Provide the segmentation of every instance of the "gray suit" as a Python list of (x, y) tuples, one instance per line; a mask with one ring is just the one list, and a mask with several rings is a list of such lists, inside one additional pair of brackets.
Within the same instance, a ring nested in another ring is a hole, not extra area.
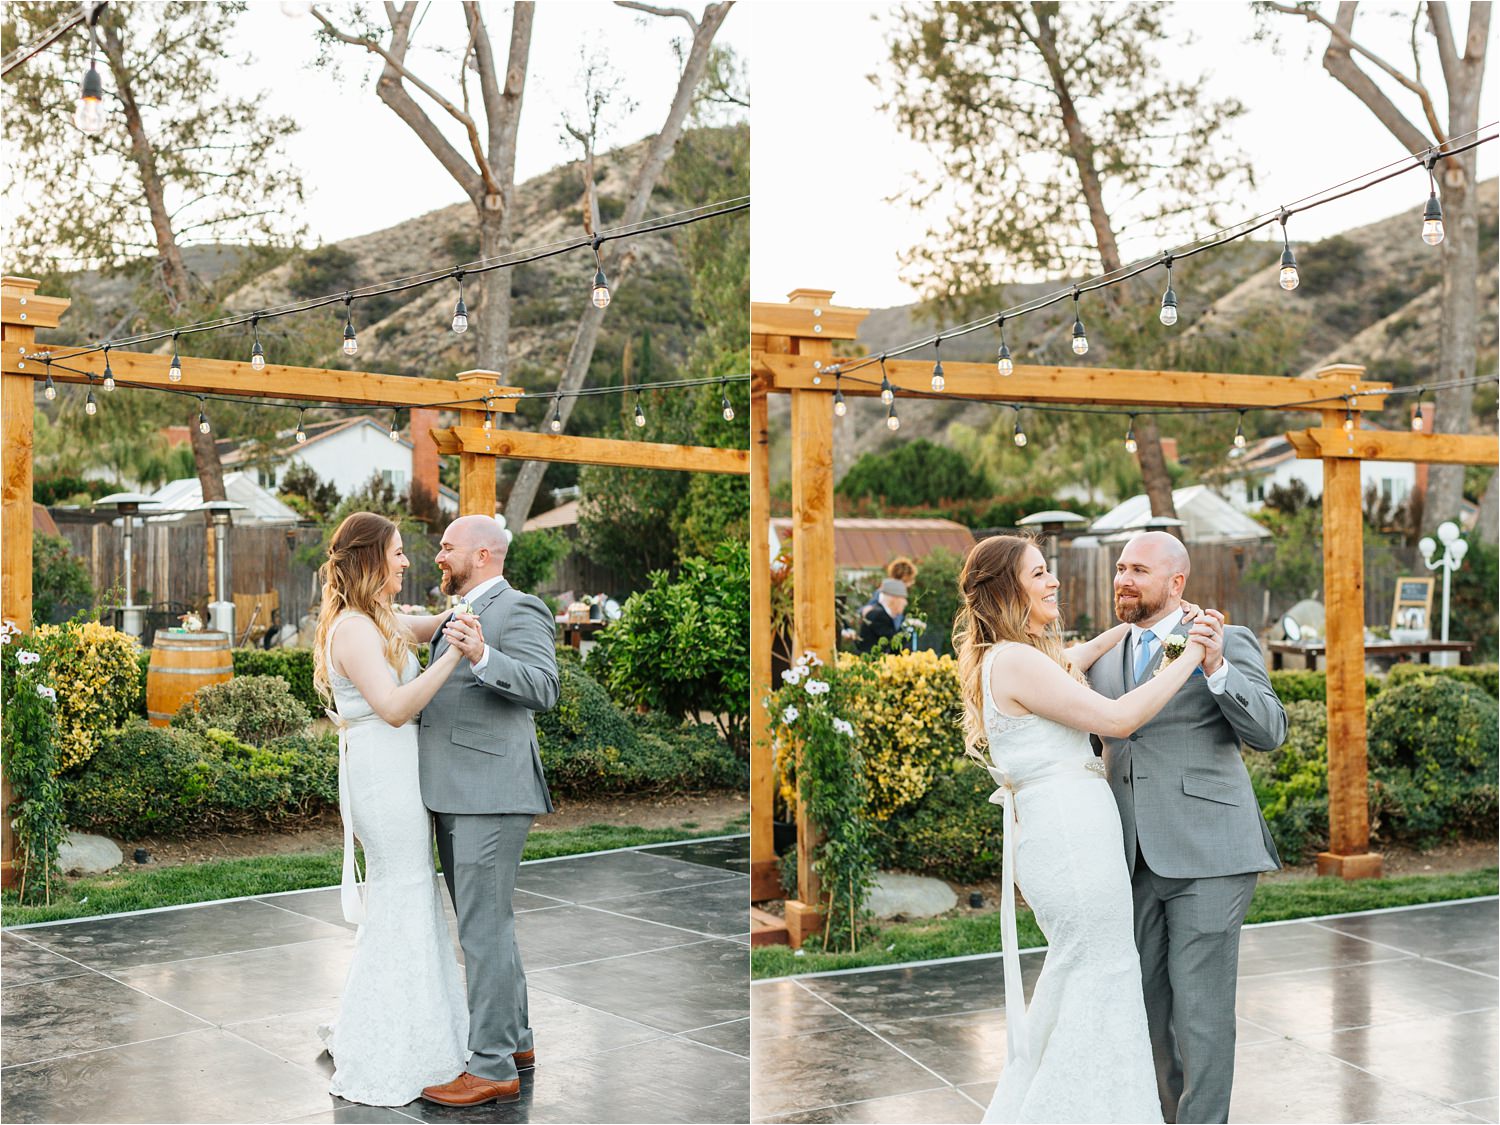
[[(1244, 627), (1228, 626), (1224, 630), (1225, 691), (1214, 694), (1198, 671), (1156, 717), (1126, 738), (1098, 739), (1121, 817), (1126, 858), (1133, 871), (1136, 940), (1141, 959), (1144, 994), (1164, 1118), (1168, 1122), (1227, 1122), (1233, 1074), (1239, 933), (1259, 873), (1281, 866), (1240, 754), (1240, 742), (1265, 751), (1279, 746), (1286, 737), (1288, 719), (1266, 676), (1258, 640)], [(1094, 689), (1113, 699), (1136, 687), (1134, 641), (1130, 639), (1095, 662), (1089, 678)], [(1141, 678), (1151, 676), (1162, 660), (1160, 647)], [(1173, 631), (1185, 635), (1186, 622)]]
[[(539, 753), (533, 713), (554, 707), (559, 691), (553, 617), (541, 599), (517, 591), (503, 579), (471, 603), (490, 651), (481, 675), (476, 676), (467, 661), (461, 663), (421, 713), (419, 729), (420, 784), (424, 803), (435, 815), (437, 844), (447, 886), (454, 904), (465, 961), (469, 1013), (469, 1073), (503, 1082), (517, 1076), (513, 1053), (533, 1049), (525, 976), (515, 936), (511, 899), (526, 837), (535, 814), (554, 811)], [(440, 630), (432, 648), (435, 657), (446, 647)]]

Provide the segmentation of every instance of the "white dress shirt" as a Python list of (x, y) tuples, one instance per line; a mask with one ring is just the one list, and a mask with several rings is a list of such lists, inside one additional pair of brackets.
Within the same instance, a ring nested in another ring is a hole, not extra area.
[[(461, 596), (459, 600), (468, 602), (472, 604), (503, 579), (503, 575), (485, 581), (474, 587)], [(484, 652), (479, 661), (472, 665), (472, 671), (476, 678), (480, 677), (487, 663), (490, 649), (486, 643)]]
[[(1132, 663), (1138, 658), (1142, 635), (1149, 631), (1155, 635), (1155, 644), (1159, 647), (1167, 636), (1172, 633), (1181, 617), (1180, 611), (1173, 611), (1152, 625), (1145, 628), (1135, 623), (1130, 626), (1132, 647), (1129, 656)], [(1213, 694), (1223, 694), (1226, 685), (1228, 664), (1221, 659), (1219, 666), (1212, 674), (1206, 674), (1207, 684)]]

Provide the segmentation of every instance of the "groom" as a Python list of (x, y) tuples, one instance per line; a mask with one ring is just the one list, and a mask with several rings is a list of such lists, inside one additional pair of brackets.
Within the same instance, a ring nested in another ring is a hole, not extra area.
[(534, 1035), (529, 1025), (526, 981), (515, 936), (512, 896), (526, 837), (535, 815), (554, 811), (539, 755), (533, 714), (555, 706), (559, 692), (552, 614), (540, 599), (517, 591), (501, 576), (509, 538), (495, 519), (477, 515), (458, 518), (445, 531), (437, 559), (443, 593), (461, 596), (473, 618), (458, 615), (433, 643), (433, 657), (451, 642), (466, 658), (421, 713), (419, 732), (420, 785), (424, 803), (434, 814), (438, 852), (458, 921), (459, 939), (464, 953), (469, 1014), (469, 1068), (448, 1083), (423, 1089), (423, 1098), (445, 1105), (468, 1106), (519, 1096), (518, 1069), (535, 1066)]
[[(1202, 1123), (1228, 1121), (1236, 1036), (1235, 1003), (1240, 930), (1260, 871), (1277, 869), (1280, 862), (1240, 754), (1241, 742), (1261, 751), (1277, 748), (1287, 736), (1287, 718), (1265, 672), (1259, 643), (1250, 629), (1224, 625), (1222, 615), (1210, 610), (1213, 630), (1204, 663), (1157, 716), (1127, 738), (1100, 739), (1109, 781), (1119, 807), (1133, 887), (1136, 941), (1141, 961), (1144, 997), (1164, 1121)], [(1163, 532), (1147, 532), (1129, 540), (1118, 560), (1114, 586), (1117, 617), (1132, 626), (1125, 642), (1093, 664), (1089, 680), (1096, 691), (1115, 699), (1149, 678), (1161, 664), (1165, 637), (1189, 632), (1179, 608), (1191, 565), (1182, 542)]]

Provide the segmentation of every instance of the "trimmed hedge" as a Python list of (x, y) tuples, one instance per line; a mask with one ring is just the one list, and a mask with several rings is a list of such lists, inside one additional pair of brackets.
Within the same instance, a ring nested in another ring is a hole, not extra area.
[(312, 714), (292, 693), (286, 681), (277, 676), (248, 675), (200, 688), (171, 720), (171, 726), (201, 732), (211, 728), (229, 732), (242, 742), (261, 747), (274, 739), (308, 734)]
[[(1467, 666), (1443, 667), (1412, 663), (1394, 665), (1387, 676), (1366, 675), (1366, 699), (1373, 699), (1386, 689), (1420, 676), (1430, 675), (1446, 677), (1473, 684), (1495, 697), (1500, 695), (1500, 665), (1494, 664)], [(1300, 670), (1270, 671), (1269, 676), (1274, 690), (1285, 705), (1304, 700), (1326, 702), (1326, 673), (1322, 671)]]

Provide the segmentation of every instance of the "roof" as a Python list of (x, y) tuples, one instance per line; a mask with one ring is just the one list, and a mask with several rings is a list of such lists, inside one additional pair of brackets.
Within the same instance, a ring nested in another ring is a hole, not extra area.
[[(1270, 532), (1261, 524), (1239, 511), (1204, 484), (1173, 490), (1173, 502), (1182, 525), (1182, 539), (1188, 543), (1238, 542), (1271, 538)], [(1149, 497), (1138, 494), (1123, 502), (1094, 522), (1089, 529), (1089, 534), (1107, 542), (1129, 538), (1151, 515)]]
[(560, 505), (527, 520), (523, 526), (523, 532), (572, 526), (578, 523), (579, 501), (573, 500)]
[[(229, 501), (244, 505), (245, 510), (233, 513), (233, 522), (237, 524), (294, 524), (301, 521), (300, 515), (259, 484), (246, 472), (232, 472), (224, 475), (225, 490)], [(193, 512), (202, 502), (201, 482), (193, 476), (169, 482), (151, 496), (161, 507), (140, 513), (150, 522), (174, 522)]]
[[(1296, 452), (1285, 434), (1275, 434), (1249, 443), (1244, 450), (1231, 450), (1229, 456), (1229, 472), (1236, 476), (1270, 472), (1278, 465), (1296, 459)], [(1376, 432), (1389, 432), (1387, 427), (1361, 416), (1358, 421), (1360, 430)]]
[[(941, 519), (895, 519), (835, 518), (834, 523), (835, 566), (844, 569), (883, 569), (891, 559), (902, 555), (918, 560), (940, 547), (964, 557), (976, 541), (967, 527), (954, 521)], [(779, 543), (792, 537), (792, 519), (783, 517), (770, 520), (771, 528)]]
[[(301, 443), (295, 442), (295, 428), (280, 431), (276, 436), (277, 442), (269, 452), (273, 458), (282, 458), (292, 456), (319, 442), (358, 427), (367, 425), (376, 429), (384, 436), (389, 434), (388, 426), (368, 415), (358, 415), (330, 421), (307, 423), (302, 426), (307, 441)], [(242, 445), (221, 456), (221, 463), (225, 466), (242, 463), (249, 459), (252, 451), (248, 446)], [(399, 443), (411, 449), (412, 443), (403, 436)]]

